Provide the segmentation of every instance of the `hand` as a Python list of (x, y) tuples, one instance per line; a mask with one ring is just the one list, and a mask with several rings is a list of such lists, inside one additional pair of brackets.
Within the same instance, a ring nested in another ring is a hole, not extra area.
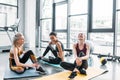
[(79, 67), (82, 63), (82, 59), (78, 57), (76, 59), (76, 63)]
[(33, 63), (33, 65), (32, 63), (30, 67), (37, 67), (39, 65), (35, 63)]

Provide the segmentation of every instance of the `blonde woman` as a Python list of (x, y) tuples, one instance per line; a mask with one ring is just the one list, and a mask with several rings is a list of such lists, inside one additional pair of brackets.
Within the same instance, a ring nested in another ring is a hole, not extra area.
[[(35, 56), (31, 50), (29, 50), (25, 52), (23, 51), (24, 37), (22, 34), (23, 33), (18, 33), (14, 36), (13, 40), (13, 44), (10, 50), (10, 54), (9, 61), (10, 64), (9, 64), (11, 71), (15, 72), (16, 73), (20, 74), (25, 72), (26, 68), (36, 68), (36, 71), (42, 74), (45, 74), (45, 72), (40, 65), (39, 65)], [(28, 61), (29, 57), (31, 59), (32, 63), (30, 64), (24, 64)]]
[(60, 65), (65, 69), (72, 71), (72, 72), (69, 77), (70, 78), (74, 78), (77, 74), (77, 72), (85, 75), (87, 74), (86, 71), (86, 70), (88, 67), (87, 59), (89, 58), (90, 49), (88, 44), (85, 43), (85, 34), (81, 33), (79, 33), (78, 36), (78, 42), (77, 43), (73, 45), (73, 52), (75, 56), (75, 60), (73, 64), (71, 63), (65, 62), (61, 62), (61, 64)]

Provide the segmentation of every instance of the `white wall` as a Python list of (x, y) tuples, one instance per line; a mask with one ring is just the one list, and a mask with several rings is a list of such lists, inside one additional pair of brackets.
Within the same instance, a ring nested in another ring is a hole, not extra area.
[(36, 18), (35, 20), (36, 16), (35, 17), (36, 13), (35, 15), (36, 11), (36, 0), (25, 0), (25, 34), (26, 38), (29, 43), (30, 47), (35, 47), (35, 23), (36, 21), (35, 22)]

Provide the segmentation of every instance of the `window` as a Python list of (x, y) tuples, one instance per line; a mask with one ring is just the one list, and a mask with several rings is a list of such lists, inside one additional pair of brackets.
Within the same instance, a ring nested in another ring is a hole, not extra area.
[(17, 0), (0, 0), (0, 3), (9, 4), (18, 6), (17, 5)]
[(91, 33), (90, 36), (90, 40), (94, 42), (94, 53), (103, 54), (105, 54), (108, 55), (106, 54), (111, 53), (112, 56), (113, 52), (113, 33)]
[(72, 48), (73, 43), (76, 43), (77, 41), (78, 35), (81, 31), (82, 32), (86, 34), (87, 34), (87, 15), (82, 16), (84, 15), (80, 16), (74, 16), (70, 17), (70, 45), (71, 43), (70, 47)]
[(113, 4), (113, 0), (93, 0), (93, 20), (92, 21), (93, 25), (93, 29), (105, 29), (112, 28), (112, 18)]
[(17, 11), (18, 7), (17, 4), (17, 0), (0, 0), (0, 28), (1, 26), (0, 31), (1, 29), (0, 34), (0, 38), (1, 36), (0, 41), (0, 48), (5, 47), (6, 48), (10, 47), (8, 46), (11, 45), (11, 39), (13, 37), (14, 33), (13, 32), (9, 32), (11, 38), (8, 37), (7, 33), (5, 31), (2, 27), (8, 26), (6, 27), (11, 27), (11, 24), (12, 26), (15, 22), (17, 18)]
[(70, 0), (70, 15), (79, 14), (87, 13), (88, 9), (88, 0)]
[(55, 24), (55, 28), (56, 30), (67, 29), (67, 4), (62, 4), (64, 5), (60, 5), (56, 6), (56, 11)]
[(117, 48), (116, 51), (117, 49), (116, 53), (117, 51), (116, 55), (119, 56), (120, 56), (120, 52), (119, 54), (120, 50), (120, 0), (116, 0), (118, 1), (117, 4), (117, 11), (118, 9), (117, 14), (116, 19), (117, 17), (116, 22), (117, 20), (116, 24), (117, 22), (116, 29), (117, 33), (116, 31), (117, 35), (117, 40), (115, 41), (117, 41), (116, 45), (117, 43), (116, 48)]
[[(8, 6), (4, 5), (0, 5), (0, 11), (2, 14), (0, 15), (4, 15), (0, 17), (4, 18), (5, 23), (6, 22), (4, 26), (3, 24), (3, 28), (5, 26), (10, 26), (14, 24), (16, 19), (17, 19), (17, 7)], [(0, 21), (2, 22), (1, 19)], [(12, 20), (11, 21), (11, 19), (12, 19)]]
[(52, 2), (53, 4), (52, 0), (39, 0), (41, 1), (40, 4), (41, 2), (41, 6), (40, 15), (41, 13), (40, 17), (43, 18), (52, 18)]
[(4, 27), (6, 24), (6, 13), (2, 13), (1, 11), (0, 16), (0, 27)]
[(117, 9), (120, 9), (120, 0), (117, 0)]
[(52, 30), (52, 14), (53, 16), (52, 12), (53, 8), (52, 9), (53, 1), (54, 0), (40, 0), (40, 20), (39, 18), (40, 22), (40, 29), (39, 27), (40, 32), (39, 35), (40, 33), (39, 39), (40, 37), (40, 42), (39, 46), (42, 48), (46, 47), (48, 44), (49, 39), (50, 41), (49, 36), (49, 34)]

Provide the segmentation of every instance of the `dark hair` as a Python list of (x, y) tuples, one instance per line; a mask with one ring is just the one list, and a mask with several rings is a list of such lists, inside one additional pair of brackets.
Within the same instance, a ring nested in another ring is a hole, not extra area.
[(52, 35), (56, 36), (58, 35), (54, 32), (52, 32), (48, 35), (51, 36)]

